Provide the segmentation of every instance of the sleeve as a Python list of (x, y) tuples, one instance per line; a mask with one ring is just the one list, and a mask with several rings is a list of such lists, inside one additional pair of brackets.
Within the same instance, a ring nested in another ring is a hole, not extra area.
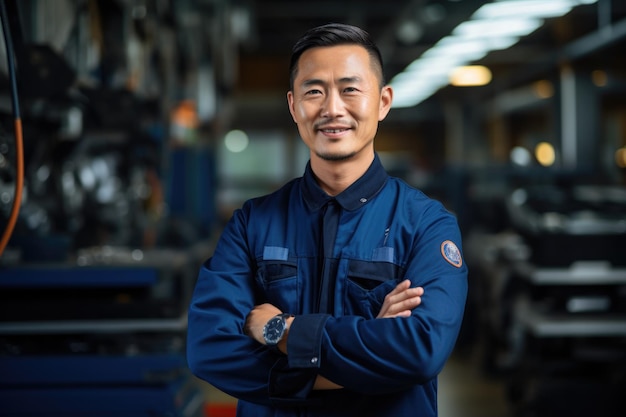
[[(312, 388), (318, 369), (286, 369), (285, 356), (259, 344), (243, 332), (246, 316), (258, 302), (255, 292), (253, 264), (247, 245), (244, 210), (237, 210), (224, 229), (212, 257), (201, 266), (188, 312), (187, 359), (189, 367), (193, 374), (233, 397), (260, 404), (271, 404), (271, 395), (278, 395), (275, 391), (282, 391), (279, 396), (305, 397)], [(274, 372), (272, 394), (270, 388), (270, 375)]]
[[(405, 276), (411, 280), (414, 286), (422, 286), (425, 291), (421, 303), (408, 318), (367, 319), (356, 316), (330, 317), (324, 324), (319, 341), (321, 355), (317, 364), (320, 374), (351, 391), (372, 394), (380, 394), (402, 390), (414, 385), (424, 383), (436, 377), (443, 367), (454, 347), (462, 321), (467, 293), (467, 269), (463, 262), (461, 252), (461, 238), (456, 219), (441, 206), (435, 215), (430, 215), (412, 245), (410, 258)], [(300, 357), (302, 351), (289, 346), (289, 356)]]

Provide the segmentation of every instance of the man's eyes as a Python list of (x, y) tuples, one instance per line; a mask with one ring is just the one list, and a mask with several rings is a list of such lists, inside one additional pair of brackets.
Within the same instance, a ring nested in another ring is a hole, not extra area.
[[(312, 89), (305, 92), (305, 95), (312, 95), (323, 94), (321, 90), (316, 89)], [(346, 87), (341, 91), (344, 93), (349, 93), (356, 92), (359, 90), (355, 87)]]

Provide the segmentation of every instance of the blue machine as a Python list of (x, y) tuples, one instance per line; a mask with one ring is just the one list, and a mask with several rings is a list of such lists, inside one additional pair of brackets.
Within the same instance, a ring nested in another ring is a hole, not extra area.
[(0, 267), (0, 416), (139, 416), (198, 417), (203, 415), (204, 403), (202, 392), (187, 368), (185, 356), (186, 309), (195, 277), (196, 266), (190, 255), (168, 250), (141, 252), (122, 249), (101, 248), (96, 252), (79, 252), (77, 264), (51, 264), (21, 265)]

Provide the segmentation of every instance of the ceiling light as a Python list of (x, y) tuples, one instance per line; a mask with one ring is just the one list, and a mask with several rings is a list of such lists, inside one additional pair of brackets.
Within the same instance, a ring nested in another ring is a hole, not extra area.
[(534, 18), (518, 17), (520, 18), (514, 18), (487, 20), (472, 20), (464, 22), (454, 29), (453, 34), (470, 39), (499, 37), (524, 36), (534, 31), (542, 25), (542, 20)]
[(462, 23), (455, 28), (450, 36), (444, 37), (418, 59), (407, 66), (404, 72), (395, 76), (389, 84), (395, 89), (393, 107), (405, 107), (417, 105), (449, 82), (448, 76), (454, 68), (478, 61), (491, 51), (509, 48), (521, 38), (538, 29), (543, 23), (543, 19), (564, 15), (577, 5), (597, 3), (597, 0), (496, 0), (479, 8), (468, 21)]
[(541, 166), (549, 166), (553, 165), (556, 159), (556, 156), (554, 148), (551, 143), (545, 142), (540, 142), (535, 148), (535, 157)]
[(424, 53), (423, 57), (426, 58), (447, 56), (445, 57), (454, 57), (456, 60), (471, 61), (480, 59), (485, 56), (489, 49), (487, 42), (479, 39), (469, 39), (458, 37), (450, 37), (450, 36), (443, 39), (432, 48)]
[(562, 16), (570, 11), (570, 10), (577, 2), (569, 0), (510, 0), (508, 1), (500, 1), (486, 4), (477, 11), (472, 17), (475, 19), (493, 19), (525, 17), (537, 17), (542, 18)]
[(483, 86), (489, 84), (492, 78), (491, 70), (484, 66), (475, 65), (473, 66), (464, 66), (455, 68), (450, 75), (450, 84), (454, 86), (462, 87), (473, 86)]

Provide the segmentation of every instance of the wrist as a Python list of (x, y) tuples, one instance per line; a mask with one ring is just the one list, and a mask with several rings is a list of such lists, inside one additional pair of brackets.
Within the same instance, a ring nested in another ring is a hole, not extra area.
[(262, 335), (264, 344), (271, 347), (276, 346), (285, 336), (287, 332), (292, 319), (293, 315), (286, 313), (282, 313), (272, 317), (268, 322), (264, 325)]
[(287, 347), (287, 342), (290, 328), (295, 316), (291, 315), (288, 316), (285, 321), (286, 325), (284, 334), (280, 341), (278, 342), (276, 346), (279, 351), (286, 355), (287, 355), (288, 352)]

